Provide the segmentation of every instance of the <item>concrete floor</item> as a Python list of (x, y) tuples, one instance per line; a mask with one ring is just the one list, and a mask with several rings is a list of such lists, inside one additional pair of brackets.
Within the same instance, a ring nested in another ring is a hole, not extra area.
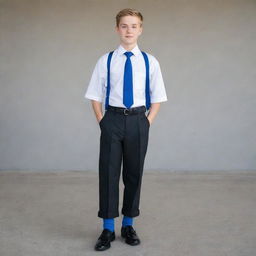
[[(49, 172), (1, 171), (0, 176), (0, 256), (41, 256), (50, 255), (70, 256), (83, 255), (128, 255), (136, 256), (140, 255), (193, 256), (252, 256), (256, 254), (256, 172), (173, 172), (169, 173), (161, 172), (156, 173), (144, 171), (141, 194), (140, 215), (134, 219), (134, 226), (142, 242), (139, 246), (132, 247), (124, 243), (120, 237), (122, 215), (115, 219), (116, 240), (112, 242), (109, 250), (102, 252), (94, 252), (94, 245), (102, 230), (102, 219), (97, 217), (98, 205), (98, 173), (73, 171), (67, 172)], [(123, 188), (122, 181), (120, 178), (120, 210), (122, 202)]]

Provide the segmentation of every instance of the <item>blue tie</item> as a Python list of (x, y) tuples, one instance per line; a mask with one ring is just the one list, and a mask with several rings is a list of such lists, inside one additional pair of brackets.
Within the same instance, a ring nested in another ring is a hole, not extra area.
[(133, 103), (133, 81), (132, 70), (132, 66), (130, 58), (133, 54), (132, 52), (127, 52), (123, 53), (125, 54), (127, 58), (125, 64), (124, 74), (123, 93), (123, 104), (128, 108), (130, 108)]

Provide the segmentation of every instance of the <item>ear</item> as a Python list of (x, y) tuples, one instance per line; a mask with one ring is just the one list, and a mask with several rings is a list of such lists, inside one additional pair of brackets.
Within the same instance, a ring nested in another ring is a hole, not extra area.
[(140, 34), (138, 35), (141, 35), (143, 31), (143, 27), (141, 25), (140, 30)]

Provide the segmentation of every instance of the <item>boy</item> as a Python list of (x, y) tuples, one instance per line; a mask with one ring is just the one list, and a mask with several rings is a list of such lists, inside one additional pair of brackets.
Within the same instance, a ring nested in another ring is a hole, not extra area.
[[(138, 47), (137, 41), (142, 32), (142, 24), (143, 18), (140, 12), (134, 9), (127, 8), (120, 11), (116, 17), (116, 31), (120, 38), (120, 46), (111, 54), (107, 53), (100, 57), (93, 72), (85, 97), (91, 100), (93, 109), (101, 130), (100, 141), (99, 172), (99, 206), (98, 217), (103, 218), (103, 230), (95, 245), (95, 250), (102, 251), (111, 247), (110, 242), (115, 239), (114, 222), (114, 218), (119, 216), (118, 203), (119, 205), (119, 184), (121, 164), (123, 160), (123, 170), (122, 174), (124, 186), (124, 192), (122, 212), (123, 216), (121, 231), (121, 235), (129, 245), (136, 245), (140, 244), (140, 240), (136, 232), (133, 227), (133, 218), (140, 214), (139, 207), (141, 184), (145, 155), (147, 150), (149, 129), (160, 107), (160, 102), (167, 101), (167, 97), (159, 63), (156, 58), (149, 54), (141, 51)], [(104, 102), (105, 111), (104, 116), (102, 113), (102, 102)], [(147, 117), (145, 113), (147, 109), (149, 111)]]

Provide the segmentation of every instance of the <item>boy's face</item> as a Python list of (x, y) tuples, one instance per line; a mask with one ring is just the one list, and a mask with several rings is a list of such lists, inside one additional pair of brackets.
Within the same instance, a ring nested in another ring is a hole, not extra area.
[(132, 45), (137, 44), (138, 37), (141, 35), (142, 31), (142, 27), (140, 26), (141, 22), (139, 18), (135, 16), (125, 16), (120, 19), (119, 27), (116, 27), (116, 31), (119, 35), (121, 42), (125, 45)]

